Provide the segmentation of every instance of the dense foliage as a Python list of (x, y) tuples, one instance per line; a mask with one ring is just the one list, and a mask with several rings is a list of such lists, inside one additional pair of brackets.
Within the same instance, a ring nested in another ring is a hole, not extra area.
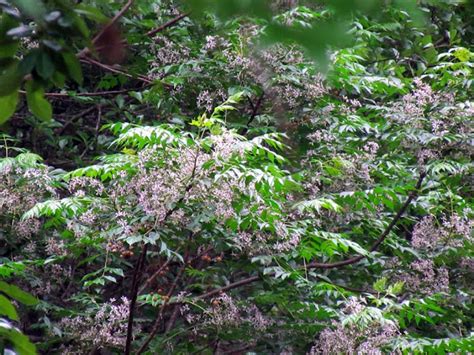
[(468, 353), (474, 351), (473, 315), (474, 250), (473, 103), (474, 32), (472, 4), (458, 1), (249, 1), (240, 0), (216, 1), (133, 0), (126, 1), (0, 0), (0, 347), (17, 354), (301, 354)]

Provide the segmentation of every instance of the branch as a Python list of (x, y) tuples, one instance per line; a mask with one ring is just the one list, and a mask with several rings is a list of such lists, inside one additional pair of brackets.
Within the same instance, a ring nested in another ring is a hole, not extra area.
[(77, 114), (72, 116), (69, 120), (64, 123), (62, 127), (58, 130), (57, 135), (62, 135), (68, 125), (69, 125), (77, 119), (78, 119), (84, 116), (93, 111), (97, 108), (96, 106), (92, 106), (82, 111)]
[(130, 299), (129, 314), (127, 326), (127, 335), (125, 349), (125, 355), (130, 355), (131, 348), (131, 344), (133, 333), (133, 327), (134, 311), (137, 298), (138, 290), (138, 285), (140, 277), (140, 273), (145, 261), (147, 251), (148, 247), (148, 244), (144, 243), (140, 256), (135, 267), (134, 275), (133, 276), (132, 287), (130, 295)]
[(142, 293), (149, 285), (165, 268), (170, 262), (171, 259), (168, 259), (165, 263), (164, 262), (155, 273), (147, 279), (140, 289), (139, 293)]
[[(370, 252), (375, 251), (388, 235), (402, 216), (410, 204), (417, 195), (418, 190), (419, 190), (426, 175), (426, 172), (421, 172), (414, 190), (409, 195), (407, 199), (385, 230), (381, 234), (371, 247)], [(253, 276), (248, 278), (235, 282), (223, 287), (210, 291), (195, 298), (195, 300), (201, 300), (229, 290), (255, 282), (261, 279), (261, 276)], [(340, 267), (352, 264), (366, 258), (366, 256), (361, 255), (338, 262), (332, 263), (318, 263), (314, 262), (308, 265), (307, 268), (322, 268), (327, 269)], [(349, 289), (348, 287), (340, 286), (347, 289)]]
[[(80, 96), (87, 97), (103, 96), (110, 95), (114, 95), (127, 93), (132, 91), (136, 91), (140, 89), (141, 88), (129, 88), (131, 89), (112, 90), (108, 91), (88, 92), (76, 92), (72, 94), (68, 92), (64, 93), (65, 92), (50, 92), (44, 93), (45, 98), (46, 97), (57, 97), (61, 98), (66, 97), (71, 97), (71, 98)], [(26, 94), (26, 91), (22, 90), (17, 91), (21, 94)], [(146, 87), (146, 85), (143, 86)]]
[(226, 286), (216, 289), (210, 291), (206, 293), (196, 297), (195, 299), (198, 300), (204, 299), (229, 290), (242, 286), (252, 283), (261, 279), (261, 277), (259, 276), (253, 276), (248, 278), (247, 278), (230, 284)]
[(255, 105), (254, 106), (252, 102), (249, 97), (248, 99), (250, 104), (251, 104), (252, 110), (251, 116), (247, 122), (246, 127), (243, 129), (242, 134), (243, 136), (248, 130), (250, 125), (257, 115), (259, 109), (262, 103), (264, 96), (264, 92), (262, 92), (262, 93), (259, 97)]
[(130, 74), (119, 69), (117, 69), (113, 67), (102, 63), (89, 57), (84, 57), (80, 59), (83, 62), (95, 65), (103, 69), (108, 71), (126, 76), (133, 79), (139, 80), (146, 83), (147, 84), (153, 84), (153, 81), (146, 77), (140, 75), (136, 77)]
[[(136, 355), (139, 355), (144, 352), (149, 344), (153, 339), (160, 327), (160, 322), (163, 316), (164, 310), (168, 303), (169, 298), (171, 297), (176, 287), (178, 282), (184, 273), (186, 267), (185, 263), (180, 269), (177, 274), (173, 283), (167, 293), (167, 298), (163, 304), (161, 305), (160, 310), (152, 330), (145, 341), (140, 347), (136, 353)], [(178, 309), (176, 306), (175, 310), (176, 314), (174, 317), (178, 316), (177, 315)]]
[[(144, 263), (148, 244), (144, 244), (142, 252), (140, 256), (140, 260), (135, 270), (132, 286), (131, 299), (128, 322), (125, 355), (130, 355), (133, 327), (133, 315), (138, 294), (139, 278), (137, 274), (141, 269)], [(196, 172), (198, 156), (198, 153), (196, 153), (193, 169), (188, 183), (180, 199), (178, 200), (173, 208), (169, 209), (163, 219), (162, 224), (178, 209), (180, 204), (184, 201), (186, 195), (192, 188)], [(157, 327), (166, 303), (162, 307), (155, 325), (156, 329), (154, 329), (143, 345), (140, 348), (137, 353), (139, 355), (153, 338), (158, 329)], [(186, 262), (176, 277), (173, 285), (168, 293), (169, 293), (168, 298), (173, 293), (177, 283), (181, 277), (186, 267)]]
[(125, 12), (130, 8), (133, 3), (134, 0), (128, 0), (126, 4), (123, 7), (110, 21), (97, 35), (93, 38), (92, 43), (95, 43), (107, 30), (117, 22), (120, 17), (122, 17)]
[[(414, 190), (409, 195), (407, 199), (398, 212), (387, 227), (381, 234), (377, 240), (374, 243), (369, 250), (371, 252), (375, 251), (379, 246), (385, 239), (400, 219), (412, 201), (417, 195), (418, 191), (419, 190), (426, 175), (426, 173), (422, 172), (419, 177)], [(361, 260), (367, 257), (366, 255), (361, 255), (337, 262), (331, 263), (323, 263), (313, 262), (308, 265), (307, 268), (315, 268), (328, 269), (340, 267), (356, 263)]]
[[(125, 12), (130, 8), (133, 3), (134, 0), (128, 0), (126, 4), (124, 6), (109, 22), (92, 40), (92, 44), (95, 44), (102, 35), (119, 20), (120, 16), (121, 18)], [(85, 47), (87, 48), (84, 48), (76, 54), (76, 57), (82, 59), (87, 57), (87, 55), (91, 53), (91, 52), (90, 48)]]
[(146, 33), (147, 36), (153, 36), (158, 33), (162, 31), (167, 28), (172, 26), (178, 22), (182, 19), (186, 17), (191, 13), (189, 12), (181, 14), (167, 22), (154, 29), (151, 30)]

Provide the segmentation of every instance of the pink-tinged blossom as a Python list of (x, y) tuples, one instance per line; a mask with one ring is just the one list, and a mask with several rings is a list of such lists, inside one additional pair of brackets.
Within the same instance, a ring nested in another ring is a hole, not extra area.
[(429, 295), (436, 293), (449, 291), (449, 274), (447, 269), (443, 267), (436, 268), (433, 261), (425, 259), (427, 260), (418, 260), (411, 263), (410, 266), (411, 272), (405, 274), (400, 277), (400, 281), (404, 282), (407, 289)]
[(214, 102), (213, 98), (210, 93), (209, 90), (202, 90), (197, 97), (197, 99), (196, 104), (198, 108), (204, 109), (208, 112), (212, 111), (214, 106), (213, 103)]
[[(60, 324), (66, 332), (78, 340), (77, 348), (87, 348), (91, 344), (99, 348), (108, 347), (122, 348), (125, 344), (127, 327), (127, 321), (129, 313), (129, 300), (123, 296), (118, 303), (115, 299), (111, 299), (100, 307), (95, 315), (89, 317), (81, 316), (70, 318), (63, 318)], [(139, 331), (136, 327), (135, 332)]]
[(375, 156), (377, 153), (379, 149), (379, 147), (378, 143), (369, 141), (369, 143), (368, 141), (362, 149), (370, 155)]
[(347, 314), (357, 314), (364, 310), (365, 306), (365, 300), (357, 298), (358, 297), (350, 297), (348, 301), (344, 304), (343, 312)]
[(4, 222), (0, 222), (0, 228), (11, 231), (13, 234), (22, 239), (29, 238), (38, 233), (41, 227), (41, 221), (37, 218), (30, 218), (26, 220), (21, 220), (21, 216), (26, 212), (35, 206), (39, 202), (43, 202), (47, 197), (56, 197), (56, 192), (52, 186), (52, 180), (45, 168), (23, 168), (10, 166), (6, 165), (0, 169), (0, 215), (5, 216)]
[(67, 254), (67, 250), (63, 240), (59, 240), (56, 238), (51, 237), (46, 240), (46, 242), (45, 251), (49, 254), (47, 255), (66, 256)]
[(425, 217), (416, 224), (413, 230), (412, 237), (412, 245), (414, 248), (431, 250), (440, 247), (446, 246), (456, 248), (462, 247), (466, 241), (470, 241), (472, 238), (472, 229), (474, 225), (474, 222), (462, 217), (457, 214), (454, 214), (449, 217), (443, 217), (441, 224), (436, 223), (435, 218), (430, 215)]
[(160, 67), (172, 64), (178, 64), (186, 60), (189, 56), (190, 50), (186, 46), (178, 44), (170, 40), (165, 37), (160, 37), (156, 39), (157, 45), (155, 49), (155, 59), (152, 61), (151, 66), (152, 68), (156, 67)]
[(86, 194), (90, 194), (100, 196), (104, 193), (105, 189), (103, 184), (100, 180), (90, 177), (73, 177), (69, 182), (68, 187), (69, 191), (76, 196), (81, 197), (85, 196)]
[(294, 230), (289, 230), (283, 222), (276, 222), (275, 227), (275, 232), (269, 231), (242, 231), (237, 234), (235, 238), (235, 245), (244, 253), (250, 255), (256, 255), (287, 252), (295, 249), (299, 245), (301, 238), (300, 233)]
[(219, 36), (215, 36), (209, 35), (204, 39), (206, 39), (206, 43), (204, 45), (204, 49), (208, 51), (212, 51), (220, 47), (226, 47), (230, 44), (225, 39)]
[(334, 323), (334, 329), (328, 328), (323, 330), (320, 334), (315, 346), (310, 350), (309, 355), (355, 354), (361, 354), (380, 355), (386, 353), (381, 349), (399, 335), (399, 330), (395, 323), (387, 321), (382, 324), (375, 323), (370, 325), (366, 328), (362, 329), (354, 325), (343, 326), (341, 323)]
[(35, 234), (39, 232), (41, 226), (41, 222), (38, 219), (32, 218), (24, 220), (16, 221), (13, 224), (13, 231), (21, 238), (28, 238)]
[(321, 142), (325, 142), (327, 143), (332, 142), (335, 140), (335, 136), (331, 133), (327, 131), (323, 131), (319, 130), (308, 135), (307, 138), (311, 141), (316, 143)]
[(413, 247), (419, 249), (424, 248), (428, 249), (436, 246), (440, 238), (440, 234), (439, 231), (435, 225), (434, 216), (426, 216), (419, 222), (415, 226), (412, 234), (412, 238), (411, 243)]
[[(320, 334), (315, 344), (307, 355), (352, 354), (383, 354), (382, 348), (392, 341), (396, 337), (401, 333), (396, 323), (387, 319), (380, 321), (374, 320), (369, 324), (363, 326), (358, 324), (350, 323), (343, 325), (343, 322), (339, 322), (333, 321), (332, 327), (324, 329)], [(364, 301), (353, 297), (348, 301), (343, 310), (345, 317), (359, 314), (367, 309)]]
[(438, 119), (433, 119), (431, 122), (432, 132), (433, 134), (441, 137), (448, 133), (449, 133), (446, 122), (443, 121)]
[(474, 258), (470, 257), (464, 257), (462, 258), (461, 259), (459, 265), (461, 269), (463, 269), (469, 273), (474, 273)]
[(203, 314), (193, 314), (189, 306), (185, 305), (181, 306), (180, 311), (181, 315), (185, 318), (187, 322), (194, 325), (198, 328), (211, 326), (221, 329), (230, 329), (240, 327), (244, 325), (249, 326), (254, 330), (263, 332), (269, 327), (273, 325), (273, 321), (262, 314), (256, 305), (239, 305), (234, 298), (225, 293), (223, 293), (211, 300), (211, 305), (207, 308)]
[(208, 309), (207, 314), (207, 324), (215, 326), (218, 328), (235, 327), (239, 326), (242, 322), (241, 312), (235, 303), (233, 298), (226, 294), (222, 294), (222, 295), (212, 300), (212, 306)]
[(418, 164), (423, 165), (424, 165), (431, 160), (434, 159), (438, 158), (438, 153), (432, 150), (428, 149), (421, 149), (417, 154)]

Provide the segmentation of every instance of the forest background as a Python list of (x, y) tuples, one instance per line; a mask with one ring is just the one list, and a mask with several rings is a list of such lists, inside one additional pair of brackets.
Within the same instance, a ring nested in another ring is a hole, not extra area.
[(0, 346), (8, 354), (212, 354), (473, 353), (473, 124), (473, 3), (468, 1), (219, 0), (130, 0), (126, 1), (0, 0)]

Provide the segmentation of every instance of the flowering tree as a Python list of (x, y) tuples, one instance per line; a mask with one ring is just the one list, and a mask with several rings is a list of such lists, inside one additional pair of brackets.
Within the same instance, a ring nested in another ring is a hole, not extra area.
[(0, 150), (0, 345), (17, 353), (218, 354), (264, 353), (291, 354), (467, 353), (474, 351), (472, 331), (473, 233), (472, 149), (473, 137), (472, 68), (470, 5), (446, 1), (415, 6), (386, 3), (380, 14), (377, 0), (364, 7), (311, 1), (204, 2), (152, 1), (139, 0), (116, 4), (86, 0), (77, 5), (45, 1), (34, 11), (29, 1), (1, 1), (0, 35), (1, 61), (0, 122), (4, 122)]

